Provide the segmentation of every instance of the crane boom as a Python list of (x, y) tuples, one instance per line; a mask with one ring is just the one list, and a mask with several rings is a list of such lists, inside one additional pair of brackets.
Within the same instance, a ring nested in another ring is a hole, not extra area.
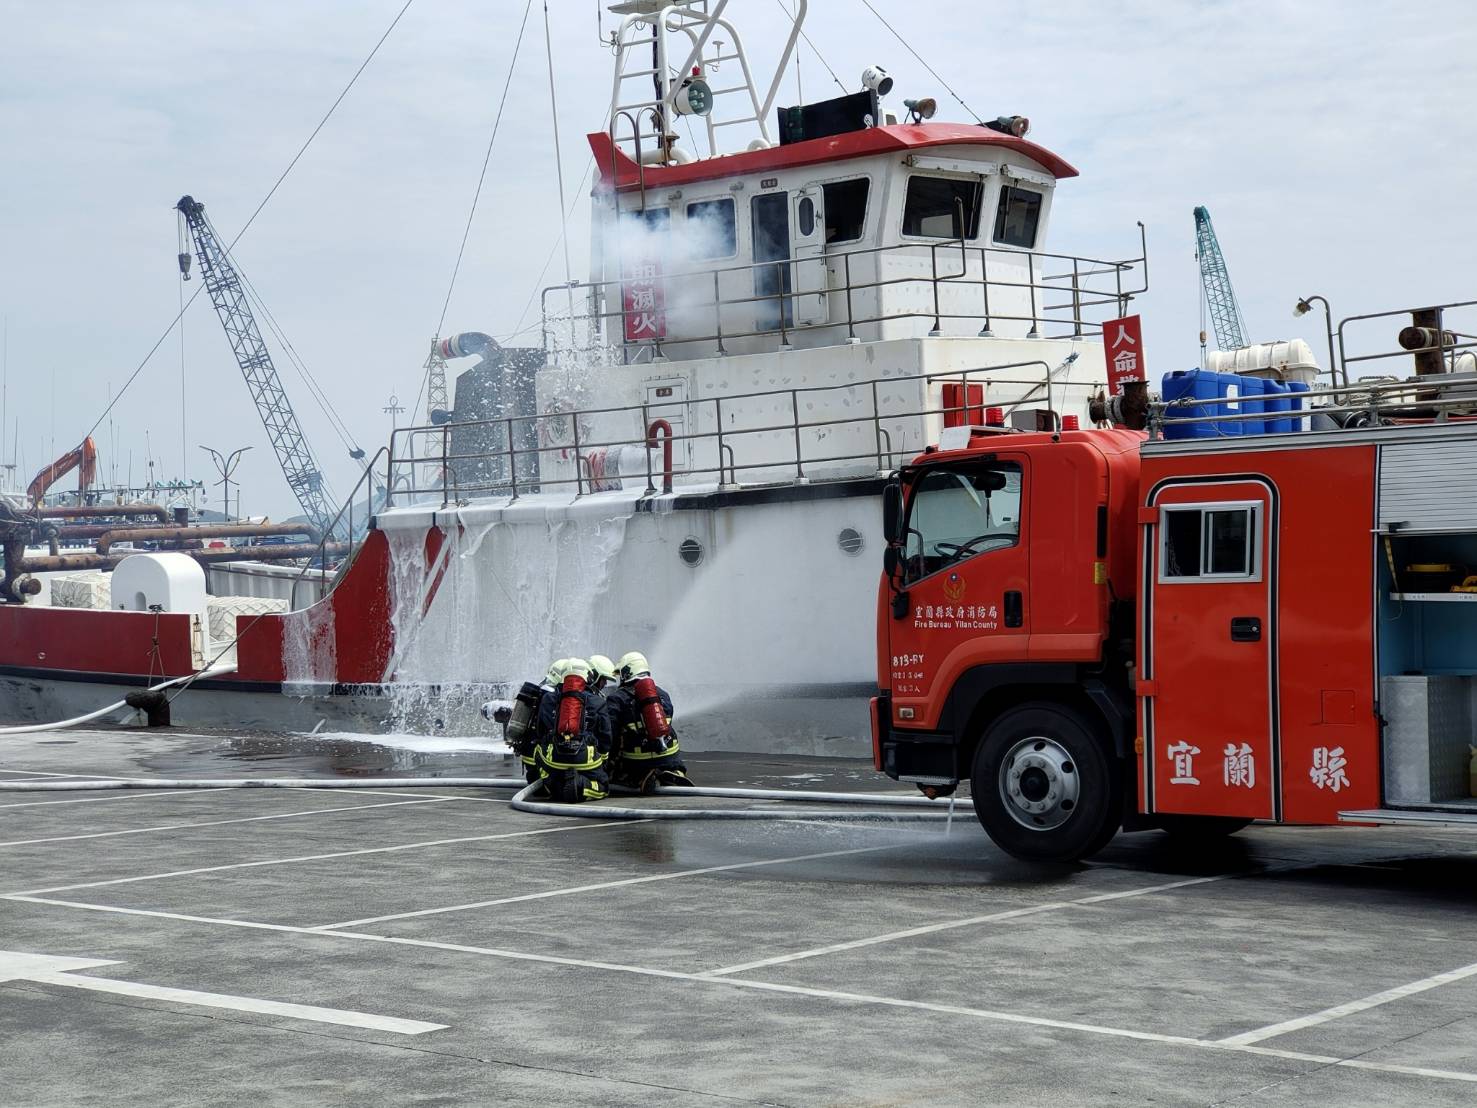
[[(176, 205), (194, 241), (200, 273), (221, 322), (288, 483), (305, 515), (319, 529), (326, 530), (334, 514), (323, 489), (323, 479), (251, 310), (240, 276), (205, 215), (203, 204), (186, 195)], [(182, 270), (187, 267), (187, 258), (181, 261)]]
[(1212, 225), (1208, 209), (1202, 205), (1194, 209), (1197, 249), (1203, 292), (1219, 349), (1227, 350), (1237, 349), (1246, 345), (1244, 335), (1245, 327), (1229, 276), (1227, 266)]

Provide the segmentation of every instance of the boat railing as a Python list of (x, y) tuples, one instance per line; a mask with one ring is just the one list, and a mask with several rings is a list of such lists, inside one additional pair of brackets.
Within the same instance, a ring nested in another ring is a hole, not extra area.
[[(647, 404), (557, 412), (395, 429), (388, 464), (392, 500), (419, 502), (436, 496), (444, 507), (476, 495), (510, 497), (552, 489), (570, 489), (576, 496), (623, 487), (622, 481), (644, 477), (646, 493), (671, 490), (671, 469), (652, 458), (657, 448), (677, 444), (707, 444), (714, 464), (682, 465), (683, 479), (710, 478), (722, 489), (740, 487), (742, 475), (769, 474), (761, 483), (808, 482), (826, 470), (825, 478), (886, 473), (922, 450), (893, 440), (901, 423), (921, 429), (925, 420), (936, 417), (944, 422), (983, 424), (992, 412), (1002, 424), (1028, 403), (1049, 414), (1033, 416), (1032, 430), (1041, 419), (1060, 427), (1060, 404), (1070, 396), (1083, 403), (1102, 387), (1100, 382), (1065, 380), (1064, 367), (1037, 359), (993, 366)], [(832, 418), (805, 418), (810, 401), (848, 390), (870, 400), (864, 412)], [(454, 452), (453, 435), (478, 428), (500, 444), (498, 449)], [(757, 435), (784, 445), (780, 453), (740, 459), (740, 448)], [(635, 434), (589, 437), (596, 416), (607, 426), (625, 421)], [(888, 405), (887, 394), (911, 384), (923, 403)], [(777, 407), (788, 415), (740, 424), (737, 413), (746, 406), (750, 415)], [(622, 474), (622, 451), (634, 447), (641, 455), (638, 472)], [(961, 385), (951, 402), (932, 403), (933, 385)], [(1010, 390), (1009, 399), (988, 399), (984, 388), (971, 399), (970, 386)], [(518, 445), (530, 426), (536, 431), (537, 446)], [(567, 462), (558, 476), (550, 476), (545, 460)], [(819, 448), (830, 438), (843, 442), (840, 453)], [(466, 480), (460, 475), (485, 471), (494, 475), (485, 480)], [(675, 434), (666, 418), (679, 419), (685, 430)], [(1032, 376), (1002, 375), (1014, 370), (1030, 371)], [(666, 422), (664, 444), (657, 425)], [(701, 420), (702, 429), (686, 430)]]
[[(368, 532), (370, 521), (377, 507), (376, 501), (389, 486), (392, 452), (390, 447), (380, 447), (370, 459), (344, 501), (324, 528), (315, 554), (306, 561), (290, 584), (289, 610), (298, 609), (296, 598), (299, 584), (315, 570), (319, 578), (320, 596), (326, 596), (353, 562)], [(332, 572), (328, 566), (328, 546), (331, 541), (337, 551), (341, 538), (347, 546)], [(377, 468), (383, 460), (385, 477), (381, 478)], [(362, 496), (363, 502), (356, 519), (356, 504)]]
[[(1330, 315), (1330, 357), (1337, 360), (1342, 385), (1351, 386), (1349, 367), (1377, 369), (1395, 359), (1412, 358), (1418, 376), (1477, 370), (1477, 300), (1452, 302), (1351, 316), (1341, 319), (1334, 330)], [(1396, 334), (1393, 347), (1390, 340), (1391, 321), (1402, 319), (1407, 323)]]
[[(949, 325), (989, 338), (1002, 323), (1026, 327), (1025, 337), (1077, 338), (1100, 333), (1105, 320), (1125, 315), (1132, 299), (1149, 288), (1145, 227), (1139, 222), (1140, 252), (1136, 258), (1117, 260), (973, 244), (960, 239), (828, 251), (815, 257), (714, 266), (668, 273), (651, 269), (607, 280), (550, 285), (541, 291), (543, 349), (552, 360), (566, 349), (581, 350), (575, 336), (583, 329), (591, 344), (621, 345), (627, 361), (663, 359), (665, 347), (708, 344), (721, 356), (738, 340), (769, 339), (782, 350), (801, 334), (826, 334), (837, 341), (860, 342), (867, 327), (898, 321), (926, 320), (929, 335), (941, 335)], [(824, 298), (828, 304), (822, 321), (806, 323), (798, 319), (805, 298)], [(825, 273), (808, 288), (804, 276)], [(548, 299), (558, 293), (565, 311)], [(583, 298), (587, 311), (574, 307)]]

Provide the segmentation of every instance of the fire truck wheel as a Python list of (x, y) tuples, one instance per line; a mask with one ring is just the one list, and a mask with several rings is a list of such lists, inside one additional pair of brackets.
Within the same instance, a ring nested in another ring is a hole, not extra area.
[(1169, 814), (1156, 817), (1159, 829), (1176, 839), (1187, 841), (1206, 840), (1230, 836), (1250, 825), (1254, 821), (1245, 818), (1177, 815)]
[(1003, 714), (988, 727), (975, 753), (971, 783), (976, 815), (993, 841), (1012, 856), (1033, 861), (1074, 861), (1096, 853), (1115, 835), (1122, 818), (1121, 773), (1115, 769), (1106, 738), (1083, 716), (1067, 707), (1046, 703), (1028, 703)]

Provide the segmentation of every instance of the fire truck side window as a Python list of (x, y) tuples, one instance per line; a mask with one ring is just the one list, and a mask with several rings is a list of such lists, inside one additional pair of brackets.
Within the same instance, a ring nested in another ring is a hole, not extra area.
[(1254, 505), (1164, 508), (1163, 513), (1160, 580), (1254, 578), (1258, 574), (1256, 532), (1257, 511)]
[(1019, 541), (1021, 500), (1021, 468), (1012, 463), (998, 463), (988, 466), (932, 469), (921, 476), (915, 485), (911, 500), (905, 549), (907, 579), (913, 582), (968, 557), (1015, 545)]

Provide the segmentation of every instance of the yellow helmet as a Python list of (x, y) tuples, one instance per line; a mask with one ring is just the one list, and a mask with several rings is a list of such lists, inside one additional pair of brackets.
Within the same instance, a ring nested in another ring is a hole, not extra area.
[(613, 683), (617, 678), (617, 671), (613, 662), (606, 656), (599, 654), (592, 654), (588, 660), (591, 672), (594, 678), (602, 678)]
[(577, 658), (565, 659), (565, 665), (560, 677), (560, 682), (572, 675), (578, 675), (588, 682), (590, 670), (590, 663), (583, 659)]
[(619, 663), (619, 671), (621, 684), (627, 684), (642, 676), (650, 676), (650, 666), (643, 653), (632, 651), (622, 656)]
[(554, 686), (559, 684), (562, 680), (568, 659), (557, 659), (550, 663), (544, 679), (544, 683)]

